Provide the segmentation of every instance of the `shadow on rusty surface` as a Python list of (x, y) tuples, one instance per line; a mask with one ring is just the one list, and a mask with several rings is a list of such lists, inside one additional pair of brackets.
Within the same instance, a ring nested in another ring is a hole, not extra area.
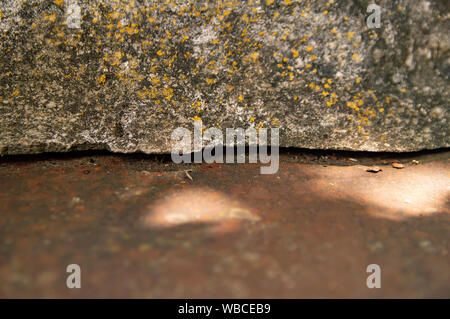
[[(417, 165), (410, 164), (410, 158), (401, 171), (378, 159), (359, 159), (356, 166), (333, 166), (333, 161), (349, 162), (347, 157), (315, 160), (306, 164), (297, 161), (308, 155), (282, 155), (279, 173), (274, 175), (259, 175), (259, 166), (255, 164), (235, 165), (177, 165), (145, 157), (131, 157), (101, 154), (36, 160), (5, 160), (0, 163), (0, 239), (0, 297), (225, 297), (296, 297), (449, 297), (450, 286), (448, 248), (450, 229), (450, 183), (448, 153)], [(83, 275), (81, 290), (71, 290), (65, 287), (66, 266), (72, 263), (80, 264)], [(371, 290), (366, 287), (366, 266), (373, 262), (382, 267), (382, 289)], [(362, 163), (379, 164), (383, 171), (375, 174), (368, 173)]]

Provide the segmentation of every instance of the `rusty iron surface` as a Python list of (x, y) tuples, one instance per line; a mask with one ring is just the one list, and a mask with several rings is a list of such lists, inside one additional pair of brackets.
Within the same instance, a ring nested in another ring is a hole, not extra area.
[[(75, 154), (2, 158), (0, 164), (0, 297), (51, 297), (238, 298), (383, 297), (450, 297), (450, 260), (449, 256), (450, 224), (450, 171), (449, 152), (422, 157), (391, 159), (389, 155), (354, 159), (347, 156), (282, 153), (279, 172), (273, 175), (259, 175), (259, 164), (216, 164), (176, 165), (161, 157), (105, 154)], [(382, 271), (382, 289), (368, 289), (366, 267), (370, 264), (379, 264)], [(82, 289), (68, 289), (66, 267), (70, 264), (79, 264), (82, 272)], [(399, 159), (404, 165), (404, 169), (396, 169), (390, 164)], [(373, 164), (382, 169), (376, 173), (366, 171)]]

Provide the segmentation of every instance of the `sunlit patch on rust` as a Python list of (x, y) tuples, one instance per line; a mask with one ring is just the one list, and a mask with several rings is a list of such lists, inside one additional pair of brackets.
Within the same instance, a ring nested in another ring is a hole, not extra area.
[[(344, 167), (329, 169), (325, 168), (319, 172), (321, 182), (326, 179), (327, 183), (313, 185), (312, 189), (318, 193), (324, 193), (328, 198), (353, 198), (366, 205), (366, 211), (374, 215), (395, 220), (401, 220), (411, 217), (425, 216), (440, 213), (450, 213), (446, 201), (450, 196), (450, 175), (442, 173), (445, 167), (423, 165), (419, 167), (407, 167), (403, 172), (390, 167), (383, 167), (383, 171), (375, 175), (366, 172), (367, 167), (361, 166), (360, 170)], [(324, 188), (330, 188), (331, 185), (332, 191), (325, 192)]]
[(149, 213), (144, 217), (143, 222), (145, 226), (152, 228), (167, 228), (179, 226), (187, 224), (204, 224), (208, 225), (208, 230), (214, 233), (225, 233), (237, 230), (245, 223), (259, 221), (260, 217), (253, 212), (247, 207), (241, 203), (220, 192), (207, 189), (208, 188), (195, 188), (197, 189), (186, 190), (168, 195), (154, 204), (148, 207)]

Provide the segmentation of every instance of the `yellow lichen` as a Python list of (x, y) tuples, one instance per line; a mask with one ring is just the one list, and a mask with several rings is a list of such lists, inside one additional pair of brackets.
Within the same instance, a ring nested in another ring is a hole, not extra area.
[(259, 56), (259, 53), (258, 52), (254, 52), (249, 55), (250, 59), (254, 62), (252, 63), (256, 63), (257, 60)]
[(56, 18), (56, 14), (54, 14), (46, 15), (44, 12), (43, 19), (45, 21), (49, 21), (53, 23), (54, 21), (55, 23)]
[(346, 35), (347, 39), (349, 39), (349, 40), (353, 38), (355, 34), (355, 32), (348, 32)]
[(106, 75), (104, 74), (99, 77), (97, 82), (99, 83), (97, 84), (104, 84), (106, 79)]
[(347, 107), (354, 109), (354, 110), (359, 111), (359, 107), (353, 102), (347, 102)]

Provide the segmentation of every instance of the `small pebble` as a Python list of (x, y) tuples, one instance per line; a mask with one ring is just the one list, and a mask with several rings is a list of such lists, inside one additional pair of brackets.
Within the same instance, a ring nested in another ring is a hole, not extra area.
[(392, 167), (398, 169), (403, 169), (405, 166), (404, 165), (400, 163), (394, 163), (396, 162), (392, 163)]
[(373, 166), (366, 169), (367, 172), (375, 173), (377, 173), (383, 170), (379, 167), (377, 166)]

